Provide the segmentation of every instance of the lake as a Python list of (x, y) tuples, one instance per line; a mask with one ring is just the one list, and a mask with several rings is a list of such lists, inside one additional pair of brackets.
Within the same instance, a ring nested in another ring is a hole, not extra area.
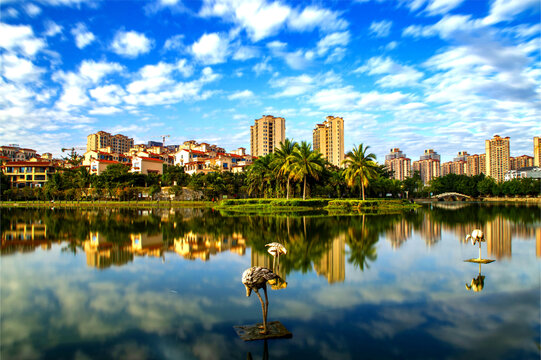
[[(0, 272), (1, 359), (371, 359), (402, 358), (443, 359), (540, 359), (540, 320), (541, 208), (537, 206), (437, 203), (412, 211), (391, 215), (361, 214), (345, 216), (318, 213), (268, 216), (241, 216), (204, 209), (0, 209), (2, 238)], [(261, 306), (256, 295), (247, 298), (241, 279), (242, 272), (253, 265), (272, 267), (273, 261), (264, 244), (275, 241), (283, 243), (289, 251), (280, 258), (278, 272), (287, 283), (287, 288), (269, 291), (269, 321), (280, 321), (293, 335), (292, 339), (243, 342), (232, 326), (262, 322)], [(482, 257), (497, 261), (481, 265), (464, 261), (478, 256), (478, 248), (464, 238), (476, 228), (483, 230), (486, 241), (481, 245)]]

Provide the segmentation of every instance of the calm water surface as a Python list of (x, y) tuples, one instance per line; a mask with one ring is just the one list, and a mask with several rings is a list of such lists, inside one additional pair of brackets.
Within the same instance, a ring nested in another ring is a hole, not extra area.
[[(399, 215), (319, 216), (236, 216), (198, 209), (154, 210), (45, 210), (1, 209), (0, 316), (0, 359), (250, 359), (354, 359), (361, 358), (540, 359), (540, 302), (541, 212), (539, 207), (475, 205), (452, 207), (429, 206)], [(279, 320), (294, 334), (292, 339), (246, 342), (239, 339), (232, 326), (261, 322), (261, 307), (256, 296), (247, 298), (240, 278), (244, 269), (254, 265), (272, 267), (272, 260), (264, 245), (274, 240), (285, 244), (289, 252), (280, 259), (279, 273), (287, 280), (287, 288), (270, 292), (269, 321)], [(475, 227), (483, 230), (488, 241), (482, 245), (482, 256), (497, 261), (480, 266), (463, 261), (478, 256), (478, 248), (463, 240)]]

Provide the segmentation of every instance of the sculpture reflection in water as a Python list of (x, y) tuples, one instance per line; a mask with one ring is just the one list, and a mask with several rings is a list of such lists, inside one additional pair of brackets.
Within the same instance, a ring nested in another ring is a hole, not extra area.
[(278, 259), (278, 267), (279, 265), (279, 261), (280, 255), (284, 255), (287, 254), (287, 250), (286, 250), (285, 246), (277, 242), (273, 242), (265, 245), (265, 247), (269, 247), (268, 248), (267, 252), (273, 256), (273, 270), (276, 274), (278, 272), (276, 268), (276, 259)]
[(472, 279), (470, 283), (471, 284), (465, 284), (467, 290), (469, 291), (473, 290), (475, 292), (479, 292), (483, 290), (485, 277), (481, 273), (481, 263), (479, 263), (479, 273), (477, 277), (473, 278)]
[(489, 259), (483, 259), (481, 255), (481, 243), (486, 241), (483, 231), (476, 229), (473, 230), (471, 235), (466, 235), (466, 240), (471, 242), (474, 246), (479, 242), (479, 253), (478, 258), (473, 258), (464, 261), (469, 262), (479, 263), (479, 271), (478, 276), (472, 279), (469, 285), (466, 282), (466, 288), (468, 291), (472, 290), (475, 292), (479, 292), (483, 290), (485, 277), (481, 273), (481, 264), (485, 264), (490, 263), (496, 261)]

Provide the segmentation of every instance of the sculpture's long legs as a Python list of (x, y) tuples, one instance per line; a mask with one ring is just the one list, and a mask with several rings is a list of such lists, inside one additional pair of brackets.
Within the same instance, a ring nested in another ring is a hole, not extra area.
[(479, 259), (481, 259), (481, 241), (479, 241)]
[(264, 323), (264, 328), (263, 333), (267, 334), (267, 323), (268, 307), (269, 303), (267, 293), (266, 283), (263, 287), (263, 288), (265, 295), (265, 304)]
[[(265, 334), (266, 334), (266, 310), (265, 305), (262, 298), (257, 290), (255, 291), (261, 303), (263, 316), (263, 331), (260, 333)], [(265, 297), (266, 295), (266, 288), (264, 288), (265, 290)]]

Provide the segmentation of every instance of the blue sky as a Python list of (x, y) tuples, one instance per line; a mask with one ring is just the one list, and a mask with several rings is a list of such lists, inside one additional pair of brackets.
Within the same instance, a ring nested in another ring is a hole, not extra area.
[(231, 150), (241, 146), (249, 148), (249, 128), (253, 120), (267, 114), (286, 117), (286, 137), (312, 142), (312, 129), (328, 115), (344, 117), (346, 151), (360, 143), (371, 146), (381, 163), (391, 147), (398, 147), (416, 161), (425, 149), (434, 148), (447, 162), (459, 152), (484, 153), (484, 141), (496, 134), (511, 137), (511, 155), (533, 154), (533, 136), (541, 136), (540, 69), (541, 26), (539, 0), (468, 1), (464, 0), (332, 1), (213, 0), (101, 1), (69, 0), (1, 1), (0, 145), (14, 144), (59, 155), (61, 147), (86, 146), (86, 135), (101, 130), (132, 136), (137, 143), (160, 140), (162, 135), (171, 135), (165, 143), (178, 144), (191, 139), (215, 143)]

